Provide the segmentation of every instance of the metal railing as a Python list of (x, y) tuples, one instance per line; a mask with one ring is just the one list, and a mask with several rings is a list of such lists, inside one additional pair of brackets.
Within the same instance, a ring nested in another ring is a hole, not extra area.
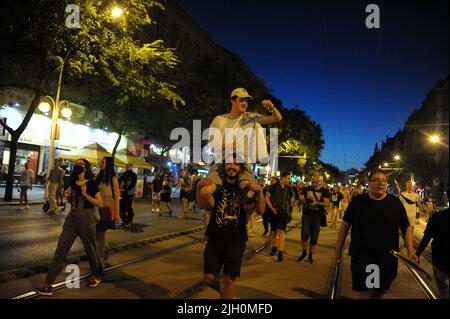
[[(398, 252), (391, 250), (390, 253), (405, 265), (407, 270), (411, 275), (415, 281), (419, 286), (428, 299), (439, 299), (439, 296), (429, 284), (422, 277), (420, 273), (426, 276), (427, 280), (432, 280), (431, 275), (414, 262), (403, 256)], [(333, 262), (330, 268), (330, 272), (329, 279), (327, 285), (327, 293), (328, 299), (338, 299), (337, 294), (339, 286), (341, 262), (341, 257), (336, 261), (338, 262)]]
[(439, 299), (438, 295), (433, 289), (421, 276), (419, 272), (423, 274), (430, 280), (433, 278), (423, 269), (415, 263), (407, 258), (403, 256), (397, 251), (391, 250), (390, 253), (405, 265), (408, 271), (419, 286), (424, 293), (428, 299)]
[(335, 262), (333, 261), (332, 265), (331, 265), (329, 278), (327, 286), (327, 293), (328, 299), (337, 299), (337, 294), (339, 278), (341, 263), (341, 258), (340, 258)]

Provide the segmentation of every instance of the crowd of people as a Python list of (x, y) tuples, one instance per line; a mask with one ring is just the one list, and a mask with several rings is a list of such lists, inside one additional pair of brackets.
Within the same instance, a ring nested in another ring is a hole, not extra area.
[[(432, 238), (433, 265), (442, 295), (448, 297), (448, 210), (434, 214), (435, 206), (427, 200), (424, 204), (414, 191), (412, 182), (405, 183), (406, 190), (393, 195), (387, 192), (387, 174), (381, 169), (374, 169), (368, 176), (368, 189), (360, 183), (354, 186), (327, 185), (316, 175), (308, 182), (291, 182), (291, 173), (287, 171), (280, 174), (279, 178), (272, 176), (269, 185), (257, 182), (248, 163), (249, 154), (227, 153), (224, 140), (215, 140), (215, 148), (222, 149), (206, 178), (186, 170), (175, 185), (169, 174), (157, 174), (151, 184), (151, 213), (173, 215), (172, 194), (179, 189), (181, 206), (178, 218), (185, 219), (187, 210), (204, 209), (206, 231), (205, 236), (203, 279), (213, 289), (219, 292), (222, 298), (234, 298), (236, 280), (239, 276), (248, 233), (247, 229), (253, 214), (262, 215), (264, 228), (263, 236), (269, 235), (272, 245), (269, 255), (274, 256), (279, 263), (284, 261), (285, 231), (295, 208), (301, 213), (301, 249), (296, 262), (313, 264), (321, 229), (325, 227), (336, 228), (340, 221), (334, 257), (335, 261), (340, 260), (347, 235), (351, 230), (350, 251), (353, 290), (357, 291), (362, 298), (380, 298), (388, 291), (397, 274), (398, 260), (390, 254), (390, 250), (399, 251), (399, 231), (402, 232), (408, 258), (419, 264), (421, 254)], [(65, 194), (72, 208), (67, 217), (45, 283), (36, 290), (43, 295), (52, 293), (52, 283), (64, 265), (69, 251), (76, 237), (81, 238), (94, 275), (88, 281), (89, 286), (99, 285), (107, 253), (106, 231), (116, 226), (120, 216), (125, 227), (132, 224), (134, 215), (132, 206), (136, 184), (136, 175), (128, 165), (127, 171), (118, 178), (115, 173), (112, 158), (105, 158), (101, 161), (101, 170), (94, 180), (89, 162), (83, 159), (77, 160), (65, 189)], [(215, 117), (210, 127), (221, 131), (231, 128), (255, 128), (263, 124), (272, 124), (281, 120), (281, 115), (270, 100), (263, 100), (262, 105), (267, 111), (266, 115), (247, 112), (247, 105), (252, 98), (244, 88), (237, 88), (231, 94), (231, 112)], [(424, 212), (431, 218), (424, 237), (416, 252), (413, 246), (413, 231), (418, 211)], [(378, 264), (381, 274), (380, 285), (376, 287), (367, 287), (367, 265)], [(55, 172), (51, 172), (49, 181), (52, 191), (60, 187), (61, 177), (55, 160)], [(222, 272), (222, 283), (218, 278)], [(56, 204), (52, 196), (52, 206)]]

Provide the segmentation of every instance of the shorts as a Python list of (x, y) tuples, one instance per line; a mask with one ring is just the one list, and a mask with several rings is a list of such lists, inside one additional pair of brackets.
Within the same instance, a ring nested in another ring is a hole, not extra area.
[(233, 279), (240, 276), (241, 265), (244, 251), (245, 249), (245, 242), (234, 244), (223, 244), (219, 245), (215, 243), (210, 240), (207, 244), (204, 251), (204, 274), (210, 274), (219, 275), (223, 266), (223, 273), (228, 275)]
[(160, 197), (162, 202), (170, 203), (171, 202), (171, 198), (170, 193), (162, 193)]
[(160, 200), (160, 193), (158, 192), (153, 192), (152, 195), (152, 200)]
[(190, 191), (188, 191), (181, 189), (180, 192), (180, 200), (183, 200), (181, 199), (186, 198), (188, 201), (189, 199)]
[(301, 239), (301, 240), (305, 242), (309, 240), (311, 245), (317, 245), (320, 230), (321, 218), (318, 212), (317, 216), (311, 215), (307, 215), (303, 214), (302, 218)]
[[(216, 163), (210, 168), (209, 173), (207, 177), (215, 184), (219, 186), (221, 186), (225, 175), (223, 168), (223, 164), (221, 163)], [(244, 165), (243, 163), (243, 169), (239, 175), (239, 180), (246, 180), (254, 182), (256, 181), (250, 164), (245, 163)]]
[(269, 219), (270, 226), (272, 231), (276, 231), (278, 230), (285, 231), (288, 223), (288, 214), (279, 212), (276, 215), (272, 212), (270, 212)]
[[(379, 294), (384, 294), (389, 289), (397, 274), (398, 262), (394, 256), (387, 255), (387, 256), (381, 259), (364, 259), (356, 258), (352, 256), (351, 261), (352, 283), (352, 287), (354, 291), (361, 292), (370, 290), (374, 290)], [(379, 267), (379, 282), (376, 278), (374, 269), (366, 269), (368, 265), (375, 265)], [(368, 287), (368, 284), (372, 285), (376, 284), (375, 287)]]

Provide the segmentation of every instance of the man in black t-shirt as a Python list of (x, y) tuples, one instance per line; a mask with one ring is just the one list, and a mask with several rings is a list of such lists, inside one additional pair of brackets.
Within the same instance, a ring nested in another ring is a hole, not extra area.
[[(209, 239), (204, 252), (204, 280), (209, 286), (220, 293), (222, 298), (231, 299), (234, 297), (235, 289), (235, 279), (240, 276), (241, 264), (246, 242), (248, 239), (246, 228), (247, 221), (255, 209), (260, 216), (263, 212), (265, 207), (264, 202), (263, 191), (260, 185), (255, 182), (251, 182), (248, 187), (255, 193), (256, 201), (245, 206), (240, 204), (239, 197), (240, 190), (238, 179), (240, 173), (242, 169), (242, 164), (236, 163), (236, 156), (233, 154), (226, 156), (224, 165), (225, 177), (222, 186), (217, 192), (205, 199), (209, 207), (213, 207), (209, 223), (206, 231), (206, 235)], [(223, 289), (217, 278), (223, 266)]]
[(278, 252), (277, 260), (280, 262), (284, 259), (283, 254), (285, 239), (285, 232), (288, 222), (290, 203), (292, 196), (292, 190), (290, 186), (291, 176), (291, 172), (283, 172), (280, 177), (280, 181), (269, 187), (265, 196), (266, 204), (271, 212), (269, 220), (271, 225), (271, 239), (273, 246), (270, 256), (274, 256)]
[(432, 260), (434, 276), (440, 293), (440, 297), (444, 299), (449, 299), (449, 256), (450, 252), (449, 247), (449, 209), (436, 212), (431, 217), (424, 232), (424, 235), (416, 251), (416, 254), (418, 262), (421, 254), (432, 239)]
[(300, 201), (303, 205), (302, 224), (301, 236), (303, 252), (302, 253), (297, 260), (297, 262), (304, 262), (307, 254), (308, 239), (310, 242), (309, 247), (308, 262), (313, 264), (313, 259), (312, 255), (315, 247), (318, 241), (321, 223), (321, 215), (326, 213), (325, 209), (329, 204), (330, 195), (326, 188), (320, 186), (319, 181), (319, 177), (316, 175), (312, 177), (311, 185), (303, 189), (300, 196)]
[[(266, 206), (262, 217), (263, 221), (264, 231), (263, 236), (267, 235), (267, 234), (269, 231), (269, 226), (271, 211), (267, 204)], [(278, 180), (275, 176), (271, 176), (269, 182), (270, 184), (264, 187), (263, 191), (264, 197), (264, 199), (266, 195), (269, 188), (273, 185), (278, 182)]]
[(354, 198), (350, 203), (343, 218), (336, 245), (335, 262), (340, 259), (347, 234), (351, 226), (351, 239), (349, 251), (351, 258), (351, 265), (353, 290), (359, 292), (359, 298), (381, 298), (390, 287), (397, 274), (398, 260), (388, 252), (392, 250), (399, 251), (399, 242), (398, 229), (402, 231), (409, 259), (416, 260), (413, 249), (413, 236), (406, 213), (405, 209), (398, 197), (387, 193), (387, 177), (382, 169), (375, 169), (369, 175), (369, 185), (370, 191)]

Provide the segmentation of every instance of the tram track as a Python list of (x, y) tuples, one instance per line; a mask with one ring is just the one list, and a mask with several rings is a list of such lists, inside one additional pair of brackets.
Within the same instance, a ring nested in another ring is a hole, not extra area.
[[(188, 242), (177, 245), (173, 247), (166, 248), (159, 251), (146, 254), (108, 267), (103, 270), (105, 274), (137, 264), (146, 261), (166, 255), (190, 246), (203, 242), (205, 239), (195, 238), (192, 234), (197, 233), (205, 229), (205, 225), (201, 225), (188, 229), (156, 236), (118, 245), (111, 249), (116, 253), (120, 253), (127, 250), (143, 247), (152, 244), (184, 236), (190, 237), (192, 240)], [(38, 273), (42, 273), (48, 271), (48, 266), (38, 265), (40, 266), (35, 266), (30, 269), (14, 270), (19, 273), (23, 276), (15, 279), (17, 279), (31, 276)], [(33, 290), (22, 293), (15, 296), (9, 299), (32, 299), (41, 296)], [(69, 263), (77, 264), (81, 261), (86, 260), (86, 255), (81, 255), (72, 257)], [(62, 281), (52, 285), (54, 291), (62, 290), (66, 288), (66, 282)], [(88, 279), (93, 274), (89, 272), (74, 279), (82, 282)], [(255, 250), (259, 252), (267, 246), (270, 241), (267, 241)], [(255, 255), (252, 250), (250, 253), (244, 256), (244, 262)], [(256, 224), (262, 221), (261, 219), (252, 223)], [(37, 267), (40, 269), (33, 269)]]
[[(193, 285), (184, 290), (171, 299), (191, 299), (203, 291), (207, 286), (207, 285), (202, 279)], [(259, 245), (255, 248), (245, 253), (244, 254), (242, 262), (242, 265), (244, 265), (255, 256), (261, 252), (272, 243), (269, 237), (264, 243)], [(301, 223), (299, 222), (292, 225), (288, 225), (286, 230), (286, 234), (287, 233), (298, 228)], [(253, 223), (255, 224), (263, 221), (262, 219), (261, 219)], [(221, 275), (219, 275), (220, 280)]]

